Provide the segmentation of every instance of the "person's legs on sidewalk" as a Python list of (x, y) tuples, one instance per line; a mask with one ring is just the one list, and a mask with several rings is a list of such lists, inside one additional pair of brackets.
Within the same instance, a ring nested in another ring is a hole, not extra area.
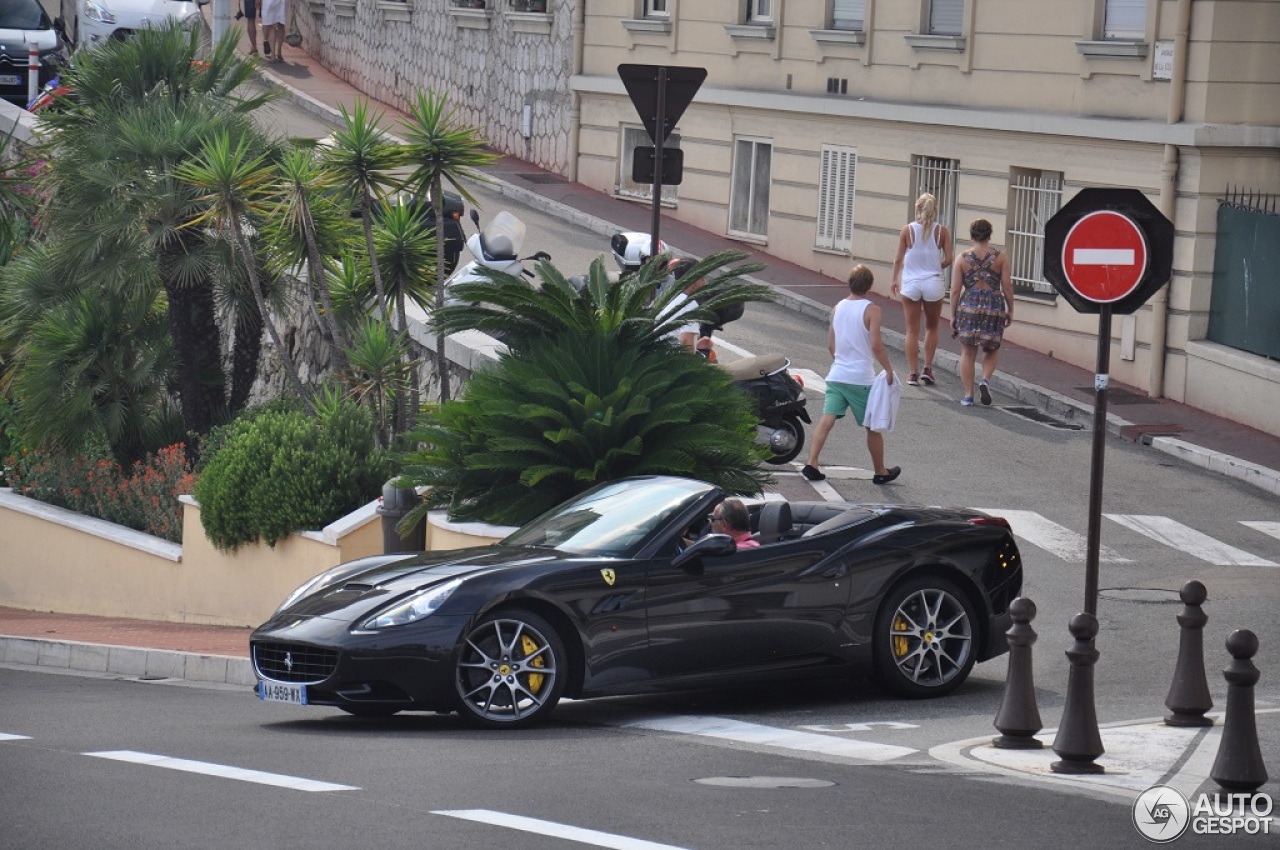
[(927, 376), (926, 384), (933, 384), (932, 368), (938, 343), (938, 332), (940, 319), (942, 311), (943, 301), (940, 299), (936, 301), (922, 301), (922, 307), (925, 323), (924, 356), (924, 366), (922, 374)]
[(243, 10), (245, 15), (246, 29), (249, 45), (249, 55), (258, 55), (257, 38), (257, 17), (256, 0), (243, 0)]
[(964, 397), (971, 399), (974, 394), (974, 381), (977, 346), (969, 345), (963, 345), (958, 368), (959, 376), (963, 384)]
[(837, 419), (836, 415), (823, 412), (811, 437), (809, 458), (807, 463), (802, 470), (804, 477), (810, 480), (822, 480), (826, 477), (820, 471), (819, 460), (822, 449)]
[(867, 446), (872, 459), (874, 472), (873, 481), (876, 485), (889, 483), (897, 478), (901, 472), (900, 467), (886, 468), (884, 457), (884, 437), (883, 433), (866, 428), (866, 436)]
[(922, 310), (922, 301), (909, 299), (903, 294), (902, 300), (905, 322), (905, 338), (904, 347), (909, 373), (908, 384), (916, 385), (920, 369), (919, 364), (919, 332)]

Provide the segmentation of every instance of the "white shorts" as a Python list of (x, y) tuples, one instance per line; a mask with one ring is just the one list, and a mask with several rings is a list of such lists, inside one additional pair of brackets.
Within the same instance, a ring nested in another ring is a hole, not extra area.
[(259, 23), (266, 27), (276, 24), (285, 25), (286, 6), (286, 0), (264, 0), (260, 5)]
[(900, 287), (900, 294), (905, 300), (917, 301), (921, 300), (930, 302), (941, 301), (944, 296), (944, 288), (941, 276), (930, 276), (930, 277), (903, 282)]

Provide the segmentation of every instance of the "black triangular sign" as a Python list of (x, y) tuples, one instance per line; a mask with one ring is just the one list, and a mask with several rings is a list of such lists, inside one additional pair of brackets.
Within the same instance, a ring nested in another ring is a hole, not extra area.
[(694, 97), (707, 75), (706, 68), (696, 67), (623, 64), (618, 66), (618, 73), (636, 109), (654, 144), (658, 144), (657, 128), (659, 124), (658, 107), (658, 93), (660, 70), (666, 70), (666, 86), (662, 122), (662, 142), (666, 141), (678, 120)]

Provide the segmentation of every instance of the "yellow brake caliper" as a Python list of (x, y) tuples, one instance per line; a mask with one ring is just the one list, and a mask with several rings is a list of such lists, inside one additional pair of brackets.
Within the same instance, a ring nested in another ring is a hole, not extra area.
[[(909, 645), (906, 637), (900, 635), (893, 638), (893, 648), (895, 657), (902, 658), (909, 654)], [(894, 619), (893, 627), (894, 631), (904, 631), (908, 629), (908, 624), (903, 617), (899, 616)]]
[[(537, 644), (532, 638), (527, 635), (522, 635), (521, 644), (526, 657), (538, 652), (539, 648)], [(528, 687), (530, 691), (535, 694), (539, 691), (543, 683), (545, 677), (540, 674), (530, 674), (528, 678)], [(545, 658), (539, 655), (530, 662), (530, 666), (540, 668), (545, 667)]]

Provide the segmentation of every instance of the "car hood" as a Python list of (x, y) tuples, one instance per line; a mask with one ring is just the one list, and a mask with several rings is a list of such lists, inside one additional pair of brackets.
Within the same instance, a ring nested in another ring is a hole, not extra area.
[(21, 59), (24, 65), (28, 51), (28, 42), (35, 41), (41, 51), (51, 50), (58, 46), (57, 37), (53, 29), (35, 30), (28, 30), (0, 27), (0, 53), (15, 61)]
[(136, 29), (150, 25), (158, 24), (168, 17), (185, 19), (192, 14), (199, 12), (199, 7), (196, 3), (185, 0), (106, 0), (106, 5), (116, 17), (116, 27), (122, 28)]
[(278, 612), (277, 616), (301, 617), (351, 616), (357, 612), (369, 610), (415, 590), (460, 576), (471, 576), (501, 570), (537, 565), (556, 559), (560, 554), (553, 551), (495, 545), (488, 547), (429, 553), (398, 559), (375, 558), (352, 564), (352, 570), (336, 581), (301, 598), (288, 608)]

